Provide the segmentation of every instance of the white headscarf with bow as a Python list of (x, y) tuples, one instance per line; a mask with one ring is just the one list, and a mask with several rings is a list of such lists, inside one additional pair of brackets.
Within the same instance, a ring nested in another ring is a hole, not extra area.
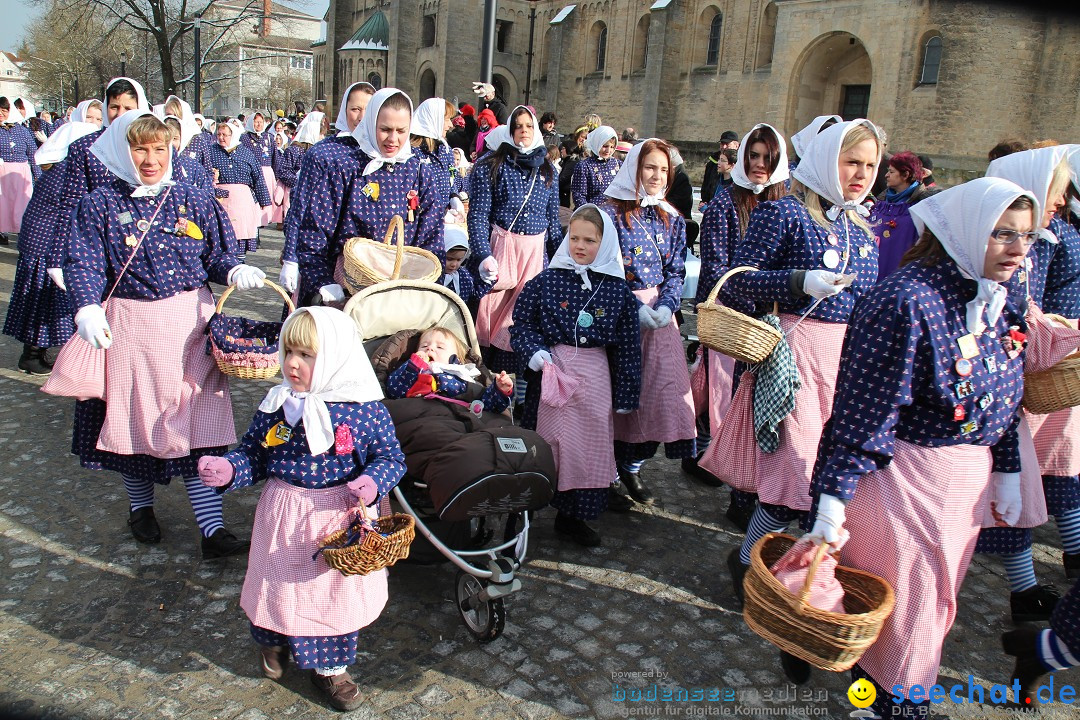
[(586, 139), (586, 145), (593, 156), (599, 159), (599, 153), (603, 146), (612, 139), (617, 139), (617, 132), (610, 126), (602, 125), (589, 132)]
[(821, 131), (821, 126), (832, 119), (835, 123), (843, 123), (843, 118), (838, 115), (823, 115), (817, 117), (803, 129), (791, 136), (791, 142), (796, 155), (801, 158), (805, 155), (806, 148), (809, 144)]
[[(280, 385), (270, 390), (259, 405), (259, 410), (270, 414), (284, 406), (287, 418), (291, 424), (302, 418), (309, 449), (312, 455), (320, 455), (335, 445), (335, 431), (326, 403), (331, 402), (375, 402), (381, 400), (384, 396), (366, 353), (355, 323), (348, 315), (334, 308), (319, 306), (298, 308), (289, 318), (301, 313), (309, 313), (315, 322), (319, 344), (308, 392), (295, 393), (287, 379), (283, 379)], [(285, 366), (286, 347), (281, 343), (279, 350), (280, 365)]]
[(443, 129), (445, 122), (446, 101), (442, 98), (430, 98), (421, 103), (415, 110), (411, 124), (411, 134), (434, 139), (440, 141), (443, 145), (447, 145)]
[(1047, 228), (1042, 228), (1042, 219), (1057, 166), (1068, 157), (1073, 155), (1080, 146), (1072, 145), (1059, 145), (1017, 152), (994, 160), (988, 166), (986, 176), (1006, 179), (1031, 192), (1036, 199), (1035, 217), (1037, 230), (1042, 238), (1056, 244), (1059, 239)]
[[(731, 178), (736, 185), (750, 190), (756, 195), (761, 193), (765, 188), (788, 179), (790, 175), (788, 165), (785, 140), (781, 134), (770, 125), (762, 123), (754, 126), (751, 131), (744, 136), (737, 151), (738, 155), (736, 164), (731, 171)], [(753, 132), (759, 129), (764, 129), (774, 135), (777, 141), (779, 149), (779, 158), (775, 169), (764, 184), (757, 184), (750, 181), (744, 169), (745, 157), (749, 149), (748, 139)]]
[(350, 85), (343, 93), (341, 102), (339, 105), (339, 110), (334, 127), (341, 132), (347, 134), (351, 132), (348, 126), (347, 114), (348, 98), (357, 87), (367, 87), (372, 95), (376, 92), (374, 86), (366, 82), (357, 82)]
[(65, 123), (55, 130), (35, 152), (35, 163), (41, 165), (58, 163), (66, 159), (70, 144), (76, 140), (101, 129), (95, 124), (73, 120)]
[(352, 133), (360, 148), (370, 159), (363, 171), (362, 175), (368, 175), (383, 166), (407, 161), (412, 155), (411, 145), (407, 138), (394, 156), (390, 157), (383, 155), (377, 139), (378, 116), (384, 102), (394, 95), (399, 94), (405, 97), (409, 104), (411, 127), (412, 107), (412, 102), (407, 94), (397, 88), (387, 87), (376, 92), (369, 102), (363, 117)]
[(137, 105), (136, 110), (141, 110), (150, 111), (150, 105), (147, 99), (143, 86), (137, 81), (127, 77), (116, 77), (111, 80), (106, 88), (106, 100), (103, 104), (103, 127), (107, 128), (110, 124), (107, 109), (108, 102), (107, 101), (109, 90), (114, 84), (120, 81), (126, 81), (131, 84), (136, 93)]
[[(839, 158), (845, 138), (852, 130), (861, 125), (867, 127), (876, 138), (880, 137), (876, 126), (865, 118), (834, 125), (821, 132), (804, 149), (806, 154), (791, 175), (806, 187), (833, 205), (826, 214), (830, 221), (835, 221), (843, 210), (854, 211), (863, 216), (869, 216), (869, 211), (861, 204), (870, 192), (873, 182), (871, 178), (867, 179), (866, 185), (858, 198), (846, 200), (839, 176)], [(879, 140), (877, 162), (880, 163), (881, 147)]]
[(316, 111), (306, 114), (300, 123), (293, 139), (294, 143), (305, 143), (313, 145), (322, 139), (322, 123), (325, 115), (321, 112)]
[(592, 208), (598, 211), (603, 221), (603, 229), (601, 243), (594, 261), (586, 265), (578, 264), (569, 253), (570, 225), (568, 224), (567, 231), (549, 264), (548, 268), (567, 269), (578, 274), (584, 287), (592, 291), (592, 285), (587, 270), (625, 280), (625, 272), (620, 244), (615, 226), (609, 215), (593, 204), (586, 204), (576, 209), (570, 219), (571, 224), (585, 208)]
[(1027, 196), (1038, 205), (1034, 195), (1011, 181), (999, 178), (982, 177), (945, 190), (910, 206), (910, 213), (919, 235), (927, 228), (937, 237), (964, 277), (978, 282), (977, 296), (967, 303), (966, 327), (970, 333), (981, 332), (984, 313), (987, 325), (993, 325), (999, 319), (1007, 298), (1007, 291), (1004, 286), (983, 276), (986, 255), (991, 233), (1004, 212), (1020, 196)]
[[(678, 212), (665, 199), (665, 195), (647, 195), (643, 187), (635, 187), (641, 151), (645, 144), (651, 140), (658, 140), (658, 138), (649, 138), (635, 145), (631, 148), (616, 175), (605, 191), (605, 195), (619, 200), (636, 201), (643, 207), (658, 205), (662, 206), (667, 213)], [(668, 188), (673, 178), (675, 163), (669, 154)]]
[[(525, 106), (519, 105), (514, 108), (509, 115), (507, 123), (496, 126), (485, 138), (485, 142), (488, 148), (494, 150), (504, 144), (508, 145), (522, 153), (528, 154), (535, 150), (544, 146), (543, 135), (535, 114)], [(525, 110), (530, 115), (533, 125), (532, 142), (526, 147), (516, 144), (513, 139), (512, 130), (513, 119), (518, 113), (518, 109)]]
[(168, 154), (167, 166), (161, 180), (151, 185), (145, 183), (141, 178), (131, 154), (131, 149), (127, 136), (129, 126), (141, 117), (154, 115), (150, 110), (133, 110), (120, 115), (95, 141), (91, 146), (90, 151), (113, 174), (134, 187), (133, 197), (150, 196), (157, 195), (163, 188), (174, 184), (171, 179), (172, 173), (171, 150)]
[(231, 129), (231, 134), (227, 145), (223, 148), (227, 152), (231, 152), (239, 146), (244, 129), (238, 120), (231, 119), (223, 123)]

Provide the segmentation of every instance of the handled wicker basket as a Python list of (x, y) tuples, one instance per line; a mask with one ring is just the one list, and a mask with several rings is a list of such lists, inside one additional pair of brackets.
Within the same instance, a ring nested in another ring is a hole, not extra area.
[(349, 543), (349, 534), (359, 532), (363, 518), (358, 516), (348, 527), (331, 534), (320, 541), (321, 554), (328, 565), (346, 575), (364, 575), (392, 565), (409, 556), (409, 547), (415, 536), (415, 521), (411, 515), (398, 513), (372, 520), (373, 531), (362, 532), (362, 538), (358, 541)]
[[(709, 294), (705, 302), (697, 305), (697, 328), (700, 342), (711, 349), (750, 364), (756, 364), (766, 359), (782, 337), (781, 333), (770, 325), (723, 305), (715, 304), (722, 285), (732, 276), (740, 272), (753, 271), (758, 269), (750, 266), (742, 266), (731, 269), (720, 278)], [(779, 306), (774, 302), (774, 314)]]
[[(1049, 369), (1024, 375), (1024, 388), (1023, 405), (1025, 409), (1034, 414), (1048, 414), (1072, 407), (1080, 406), (1080, 350), (1066, 357)], [(1070, 327), (1076, 327), (1076, 321), (1071, 321), (1059, 315), (1047, 314), (1046, 318)]]
[(839, 671), (850, 669), (877, 638), (885, 621), (892, 612), (895, 600), (892, 589), (886, 581), (870, 573), (840, 566), (836, 567), (836, 577), (843, 588), (845, 613), (835, 613), (816, 608), (806, 603), (813, 577), (829, 545), (822, 543), (808, 571), (805, 583), (799, 595), (793, 595), (769, 570), (797, 541), (793, 536), (769, 532), (751, 550), (751, 564), (744, 578), (744, 618), (752, 630), (782, 650), (824, 670)]
[[(275, 377), (280, 370), (278, 342), (283, 322), (268, 322), (225, 316), (222, 312), (225, 302), (237, 286), (232, 284), (222, 293), (217, 302), (214, 315), (210, 320), (208, 327), (210, 350), (220, 371), (224, 374), (243, 379), (269, 379)], [(265, 284), (281, 295), (291, 313), (295, 307), (288, 293), (280, 286), (269, 280), (264, 280)]]
[[(387, 281), (401, 279), (434, 282), (442, 275), (442, 266), (437, 256), (427, 250), (405, 245), (403, 220), (396, 214), (392, 219), (382, 242), (360, 237), (351, 238), (346, 243), (343, 253), (343, 279), (346, 287), (353, 295), (368, 286)], [(396, 246), (391, 244), (391, 238), (396, 232), (397, 238)]]

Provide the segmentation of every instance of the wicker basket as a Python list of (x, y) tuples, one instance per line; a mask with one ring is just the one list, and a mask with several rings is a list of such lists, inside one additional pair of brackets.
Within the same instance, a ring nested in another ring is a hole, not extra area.
[[(1024, 375), (1024, 388), (1023, 405), (1025, 409), (1034, 414), (1047, 414), (1080, 405), (1080, 352), (1076, 352), (1064, 358), (1051, 368), (1038, 372)], [(1076, 327), (1076, 323), (1059, 315), (1047, 314), (1046, 318), (1070, 327)]]
[(848, 613), (834, 613), (815, 608), (805, 603), (813, 576), (828, 547), (824, 542), (809, 569), (806, 582), (799, 596), (792, 594), (769, 570), (797, 540), (793, 536), (770, 532), (756, 544), (751, 551), (751, 564), (744, 578), (744, 618), (752, 630), (782, 650), (824, 670), (839, 671), (850, 669), (877, 638), (884, 622), (893, 610), (895, 596), (887, 581), (869, 573), (841, 566), (836, 567), (836, 577), (844, 589), (844, 605)]
[[(442, 266), (436, 255), (424, 249), (406, 246), (404, 240), (404, 230), (402, 217), (395, 215), (392, 219), (382, 242), (360, 237), (351, 238), (346, 243), (343, 254), (343, 279), (347, 289), (354, 294), (368, 286), (387, 281), (401, 279), (432, 282), (436, 282), (442, 274)], [(396, 247), (390, 243), (395, 231), (397, 235)]]
[[(750, 364), (760, 363), (768, 357), (782, 337), (781, 333), (770, 325), (723, 305), (715, 304), (722, 285), (733, 275), (741, 272), (757, 270), (753, 267), (743, 266), (730, 269), (720, 278), (704, 302), (697, 305), (697, 331), (701, 343), (711, 349)], [(778, 307), (774, 302), (774, 314)]]
[[(243, 379), (271, 379), (281, 371), (278, 350), (278, 338), (282, 326), (282, 322), (270, 322), (254, 321), (241, 318), (226, 318), (222, 313), (225, 302), (237, 286), (232, 284), (220, 296), (208, 329), (211, 352), (221, 373)], [(291, 314), (295, 307), (288, 293), (280, 286), (269, 280), (263, 281), (283, 297)], [(231, 338), (231, 343), (219, 336), (222, 334), (218, 325), (222, 323), (232, 323), (236, 325), (234, 331), (237, 337)], [(261, 341), (259, 345), (251, 342), (248, 347), (239, 346), (240, 341)]]
[(360, 516), (351, 523), (349, 528), (337, 531), (320, 541), (321, 553), (327, 564), (345, 575), (364, 575), (392, 565), (409, 556), (409, 547), (415, 536), (415, 522), (413, 516), (406, 514), (392, 514), (372, 521), (376, 532), (366, 531), (359, 541), (348, 544), (349, 533), (359, 531), (362, 520)]

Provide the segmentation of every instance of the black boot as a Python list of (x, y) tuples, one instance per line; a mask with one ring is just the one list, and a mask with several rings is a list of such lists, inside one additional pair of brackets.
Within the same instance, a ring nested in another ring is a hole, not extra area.
[(682, 458), (681, 465), (683, 471), (700, 482), (711, 487), (721, 487), (724, 483), (710, 472), (699, 465), (699, 461), (703, 455), (703, 453), (693, 458)]
[(756, 502), (750, 502), (740, 506), (736, 501), (735, 492), (733, 489), (728, 508), (725, 513), (725, 517), (730, 521), (744, 533), (746, 533), (755, 510), (756, 506)]
[(744, 593), (743, 584), (745, 575), (749, 567), (744, 565), (740, 558), (741, 546), (737, 546), (727, 555), (727, 563), (732, 583), (732, 589), (738, 602), (738, 608), (741, 612), (744, 602)]
[(622, 483), (612, 486), (608, 490), (608, 503), (607, 510), (612, 512), (621, 513), (627, 513), (632, 509), (634, 502), (630, 497), (624, 485)]
[(1011, 593), (1010, 598), (1011, 617), (1014, 623), (1048, 621), (1061, 595), (1054, 586), (1049, 585), (1037, 585), (1024, 591)]
[(45, 363), (43, 357), (44, 353), (43, 349), (28, 344), (24, 344), (22, 353), (18, 361), (18, 369), (31, 375), (46, 375), (50, 373), (51, 367)]
[(131, 533), (138, 542), (149, 544), (155, 544), (161, 541), (161, 531), (156, 519), (153, 507), (144, 507), (130, 512), (128, 523)]
[(9, 245), (9, 237), (7, 233), (0, 233), (0, 245), (5, 246)]
[(1037, 650), (1041, 629), (1033, 626), (1024, 626), (1005, 633), (1001, 636), (1002, 646), (1005, 653), (1016, 658), (1011, 680), (1019, 681), (1020, 691), (1016, 700), (1021, 707), (1035, 709), (1039, 704), (1036, 692), (1039, 678), (1048, 672), (1039, 658)]
[(655, 501), (655, 496), (651, 490), (637, 472), (632, 472), (619, 468), (618, 472), (621, 483), (625, 486), (630, 495), (636, 502), (646, 505), (652, 505)]
[(558, 533), (585, 547), (595, 547), (601, 544), (601, 535), (585, 521), (571, 516), (560, 511), (555, 518), (554, 529)]
[(213, 559), (248, 553), (250, 545), (250, 540), (241, 540), (225, 528), (219, 528), (209, 537), (203, 537), (201, 541), (201, 547), (203, 559)]
[(798, 685), (802, 685), (810, 681), (811, 675), (811, 665), (806, 661), (786, 652), (781, 651), (781, 665), (785, 675), (788, 680)]

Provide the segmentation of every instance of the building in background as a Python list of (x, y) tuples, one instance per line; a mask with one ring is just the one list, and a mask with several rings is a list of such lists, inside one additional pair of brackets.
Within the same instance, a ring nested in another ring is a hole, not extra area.
[(24, 67), (25, 61), (12, 52), (0, 51), (0, 96), (8, 97), (10, 101), (17, 97), (31, 97), (29, 87), (26, 83), (26, 76)]

